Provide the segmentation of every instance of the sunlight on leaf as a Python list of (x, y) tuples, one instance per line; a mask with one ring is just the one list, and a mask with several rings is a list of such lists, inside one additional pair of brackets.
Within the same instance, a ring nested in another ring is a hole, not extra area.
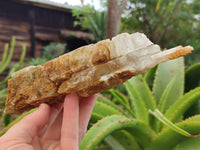
[(148, 111), (152, 114), (164, 124), (176, 132), (181, 134), (182, 135), (189, 137), (190, 135), (191, 134), (187, 132), (177, 126), (170, 121), (169, 121), (157, 108), (154, 112), (150, 110)]

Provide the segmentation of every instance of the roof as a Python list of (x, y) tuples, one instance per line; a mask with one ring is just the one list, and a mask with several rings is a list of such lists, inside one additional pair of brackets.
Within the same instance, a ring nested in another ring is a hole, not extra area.
[(65, 4), (63, 4), (55, 2), (48, 0), (19, 0), (17, 1), (25, 4), (31, 4), (35, 6), (48, 8), (51, 9), (58, 9), (64, 11), (71, 11), (71, 10), (73, 7), (69, 5)]

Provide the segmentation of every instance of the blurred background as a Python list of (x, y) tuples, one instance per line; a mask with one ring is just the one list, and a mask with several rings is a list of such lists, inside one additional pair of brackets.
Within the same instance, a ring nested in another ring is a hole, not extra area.
[[(148, 1), (144, 0), (114, 0), (110, 1), (104, 0), (73, 0), (75, 1), (65, 0), (0, 0), (0, 57), (2, 57), (4, 49), (4, 44), (11, 41), (12, 36), (15, 36), (16, 42), (14, 54), (12, 58), (12, 62), (16, 62), (20, 59), (20, 55), (22, 51), (22, 44), (26, 45), (26, 58), (31, 64), (35, 65), (44, 63), (48, 59), (56, 57), (62, 53), (70, 51), (87, 44), (96, 42), (106, 38), (111, 38), (117, 34), (123, 32), (133, 33), (134, 32), (142, 32), (146, 34), (151, 41), (161, 46), (162, 49), (169, 48), (179, 45), (192, 45), (195, 49), (191, 55), (186, 56), (185, 60), (186, 66), (187, 66), (200, 61), (199, 55), (200, 53), (200, 30), (199, 26), (200, 22), (200, 1), (196, 0), (152, 0)], [(9, 67), (0, 77), (1, 81), (8, 72)]]

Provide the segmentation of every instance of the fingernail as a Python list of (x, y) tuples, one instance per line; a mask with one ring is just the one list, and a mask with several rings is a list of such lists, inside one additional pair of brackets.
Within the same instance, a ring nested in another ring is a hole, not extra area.
[(41, 104), (40, 104), (38, 109), (44, 109), (42, 108), (46, 107), (47, 104), (43, 103)]
[(97, 97), (98, 97), (100, 93), (96, 93), (96, 94), (93, 95)]

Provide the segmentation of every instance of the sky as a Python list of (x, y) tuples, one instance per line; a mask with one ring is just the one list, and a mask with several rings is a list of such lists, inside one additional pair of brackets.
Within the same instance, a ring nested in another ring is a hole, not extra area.
[[(81, 0), (49, 0), (52, 1), (59, 3), (65, 3), (66, 2), (70, 5), (81, 5)], [(98, 9), (100, 7), (99, 0), (84, 0), (84, 4), (90, 3), (89, 4), (95, 3), (94, 4), (96, 9), (97, 8)]]

